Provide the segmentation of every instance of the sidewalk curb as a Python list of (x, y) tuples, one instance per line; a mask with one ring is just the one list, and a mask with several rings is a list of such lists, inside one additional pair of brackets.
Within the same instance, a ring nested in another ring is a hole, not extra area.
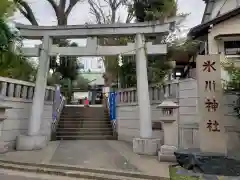
[(79, 178), (96, 179), (96, 178), (100, 180), (120, 180), (132, 178), (138, 180), (136, 179), (155, 180), (169, 180), (169, 178), (160, 177), (156, 176), (142, 174), (140, 173), (136, 173), (120, 171), (115, 171), (103, 169), (93, 169), (81, 167), (65, 165), (47, 164), (40, 164), (32, 163), (18, 162), (2, 160), (0, 158), (0, 168), (7, 169), (17, 170), (19, 171), (32, 172), (50, 174)]

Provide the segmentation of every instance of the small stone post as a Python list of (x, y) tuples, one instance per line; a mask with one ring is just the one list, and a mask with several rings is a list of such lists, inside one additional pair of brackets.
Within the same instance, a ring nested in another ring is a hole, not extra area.
[(164, 136), (164, 145), (162, 145), (160, 150), (158, 153), (158, 157), (159, 161), (171, 162), (175, 162), (176, 160), (174, 153), (177, 149), (178, 143), (178, 132), (177, 117), (178, 115), (175, 110), (179, 107), (179, 105), (169, 100), (164, 100), (162, 103), (157, 106), (157, 108), (161, 108), (162, 110), (162, 118), (161, 120), (163, 124)]

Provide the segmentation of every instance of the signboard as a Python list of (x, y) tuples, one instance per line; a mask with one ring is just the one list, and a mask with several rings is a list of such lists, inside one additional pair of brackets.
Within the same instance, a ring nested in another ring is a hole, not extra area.
[(221, 72), (220, 59), (220, 55), (205, 55), (201, 56), (198, 56), (196, 60), (197, 66), (198, 95), (199, 97), (199, 113), (200, 117), (199, 130), (199, 135), (200, 147), (201, 151), (206, 152), (212, 152), (223, 153), (225, 154), (227, 150), (225, 129), (224, 128), (224, 116), (222, 108), (223, 104), (222, 103), (223, 92), (221, 82)]

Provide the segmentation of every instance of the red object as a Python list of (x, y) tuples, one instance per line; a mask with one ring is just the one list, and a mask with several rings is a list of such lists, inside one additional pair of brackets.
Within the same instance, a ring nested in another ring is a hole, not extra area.
[(84, 105), (89, 105), (89, 103), (88, 99), (85, 99), (84, 101)]

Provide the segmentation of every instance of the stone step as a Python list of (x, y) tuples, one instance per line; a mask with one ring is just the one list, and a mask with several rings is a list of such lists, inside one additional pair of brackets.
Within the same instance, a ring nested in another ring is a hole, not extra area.
[(86, 108), (86, 107), (82, 106), (64, 106), (64, 109), (86, 109), (89, 108), (87, 109), (92, 109), (105, 110), (105, 108), (101, 106), (91, 106), (90, 104), (90, 106)]
[(116, 140), (117, 138), (115, 136), (111, 135), (74, 135), (76, 136), (70, 135), (58, 135), (56, 136), (57, 140)]
[(91, 130), (93, 129), (87, 128), (83, 129), (85, 130), (75, 129), (76, 130), (71, 129), (71, 130), (63, 128), (60, 128), (55, 132), (60, 133), (66, 133), (64, 132), (73, 133), (87, 133), (85, 134), (90, 133), (95, 133), (108, 132), (112, 132), (112, 129), (110, 128), (100, 129), (102, 128)]
[(76, 128), (87, 128), (85, 129), (97, 128), (101, 129), (102, 128), (107, 128), (112, 129), (112, 126), (104, 125), (98, 125), (94, 124), (90, 125), (84, 125), (78, 124), (80, 125), (62, 125), (58, 126), (57, 130), (60, 129)]
[(94, 120), (105, 121), (109, 121), (109, 119), (105, 117), (89, 117), (81, 116), (83, 117), (78, 116), (80, 117), (74, 116), (71, 117), (67, 116), (62, 116), (61, 115), (60, 120), (67, 120), (65, 121), (70, 120)]
[(107, 112), (105, 112), (93, 110), (85, 110), (81, 111), (75, 110), (77, 111), (73, 110), (69, 111), (71, 110), (64, 110), (63, 109), (62, 114), (88, 114), (94, 112), (96, 114), (101, 115), (105, 115), (109, 113)]
[(85, 107), (87, 108), (83, 107), (78, 107), (74, 108), (63, 108), (63, 110), (68, 111), (91, 111), (104, 112), (108, 112), (108, 110), (106, 110), (103, 108), (99, 108)]
[(59, 131), (63, 130), (74, 131), (88, 131), (88, 130), (92, 131), (96, 131), (103, 130), (101, 131), (108, 130), (112, 130), (111, 127), (104, 127), (96, 128), (93, 127), (89, 128), (58, 128)]
[(60, 116), (60, 119), (90, 119), (105, 120), (109, 120), (109, 117), (94, 116), (76, 116), (70, 115), (72, 116)]
[(58, 128), (88, 128), (86, 129), (95, 128), (112, 128), (112, 125), (111, 124), (103, 123), (95, 124), (97, 123), (82, 123), (78, 122), (80, 123), (66, 123), (58, 124)]
[(90, 121), (73, 121), (75, 122), (71, 121), (61, 121), (63, 122), (59, 122), (60, 127), (62, 125), (67, 125), (65, 126), (72, 125), (79, 125), (77, 124), (82, 125), (95, 125), (93, 124), (100, 125), (111, 125), (111, 122), (104, 122)]
[(93, 112), (97, 113), (98, 114), (108, 114), (108, 111), (102, 111), (101, 109), (101, 111), (93, 109), (91, 110), (87, 109), (81, 110), (67, 110), (63, 109), (62, 112), (63, 113), (71, 113), (82, 114), (86, 113), (87, 114)]
[[(72, 115), (70, 114), (79, 115), (99, 115), (104, 116), (109, 114), (107, 113), (102, 113), (93, 111), (89, 112), (91, 111), (87, 112), (70, 112), (62, 111), (61, 114), (64, 115)], [(90, 114), (93, 113), (95, 114)]]
[(113, 131), (112, 130), (104, 131), (99, 130), (101, 131), (83, 131), (85, 132), (77, 131), (74, 132), (70, 131), (58, 131), (57, 129), (56, 134), (57, 136), (61, 136), (70, 135), (68, 136), (74, 135), (72, 136), (78, 135), (82, 136), (87, 135), (112, 135), (113, 133)]
[(84, 119), (78, 120), (80, 119), (76, 120), (78, 119), (74, 120), (70, 119), (65, 121), (61, 119), (60, 118), (59, 124), (64, 123), (64, 124), (67, 123), (65, 124), (70, 123), (70, 124), (74, 123), (72, 124), (77, 123), (85, 123), (83, 124), (87, 123), (86, 124), (88, 123), (93, 124), (91, 123), (102, 124), (111, 124), (111, 121), (107, 120), (102, 120), (90, 119), (92, 120), (88, 119), (89, 120)]
[(58, 129), (56, 132), (59, 134), (65, 134), (63, 133), (74, 134), (89, 134), (91, 133), (96, 134), (100, 133), (98, 134), (105, 133), (112, 133), (112, 129), (107, 129), (101, 130), (103, 129), (95, 130), (76, 130), (62, 129)]
[(157, 176), (150, 175), (146, 175), (141, 173), (124, 171), (111, 170), (101, 169), (96, 169), (80, 167), (67, 165), (49, 164), (23, 163), (25, 162), (15, 162), (0, 160), (0, 168), (5, 169), (16, 170), (26, 172), (32, 172), (42, 174), (49, 174), (67, 177), (78, 178), (88, 179), (107, 180), (166, 180), (169, 178), (164, 178)]

